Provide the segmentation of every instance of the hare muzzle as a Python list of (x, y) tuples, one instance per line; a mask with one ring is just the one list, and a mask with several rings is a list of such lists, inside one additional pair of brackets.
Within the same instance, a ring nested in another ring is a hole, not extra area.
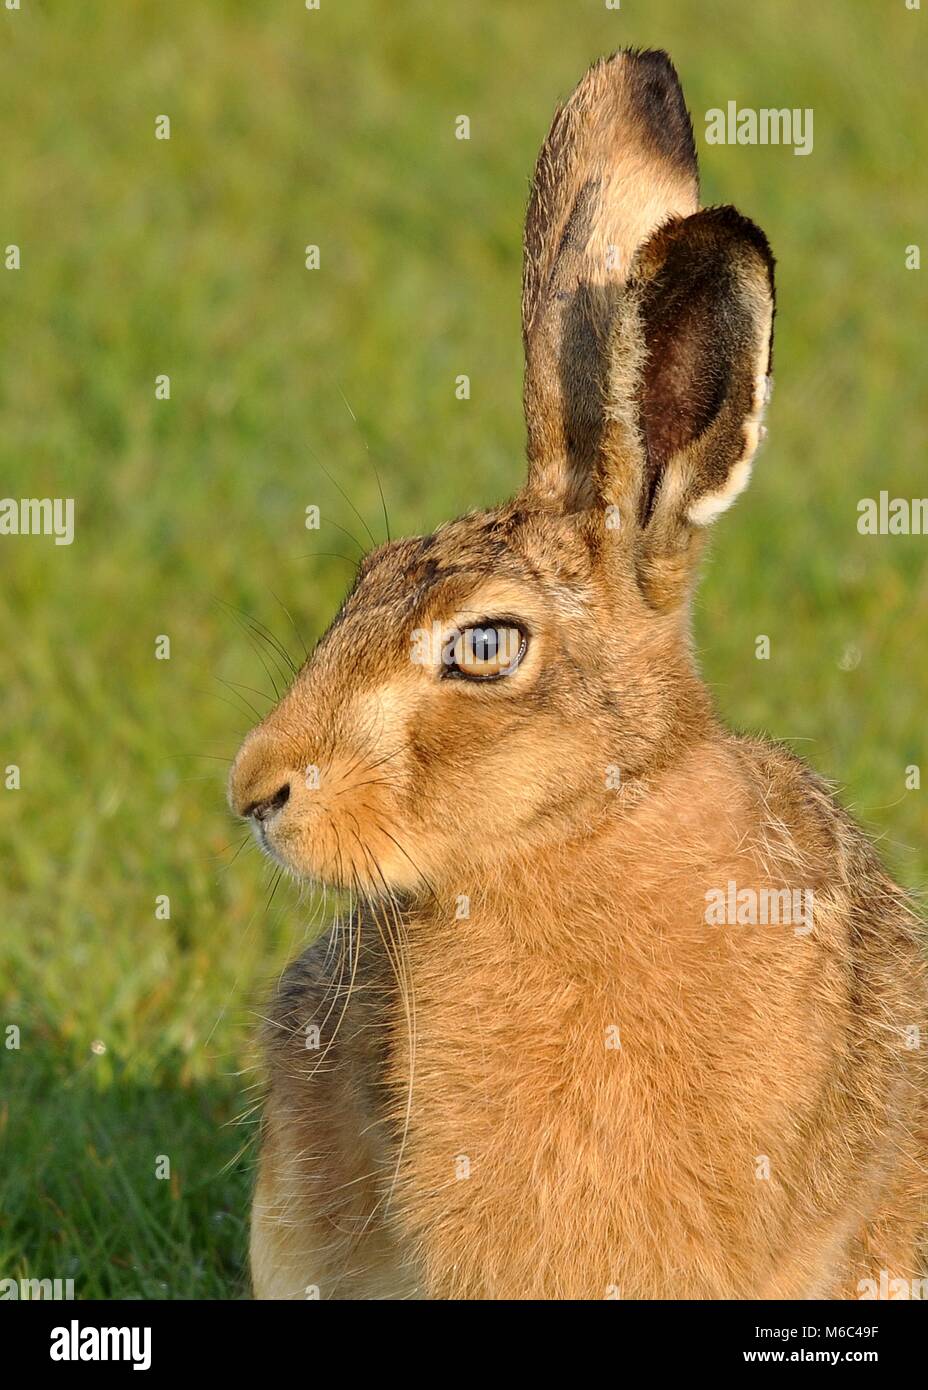
[(414, 878), (411, 864), (398, 847), (397, 792), (402, 774), (401, 751), (404, 720), (385, 691), (352, 696), (334, 689), (326, 700), (315, 694), (312, 674), (304, 671), (276, 710), (245, 739), (231, 770), (228, 797), (233, 813), (249, 821), (262, 848), (295, 876), (376, 893), (406, 887)]

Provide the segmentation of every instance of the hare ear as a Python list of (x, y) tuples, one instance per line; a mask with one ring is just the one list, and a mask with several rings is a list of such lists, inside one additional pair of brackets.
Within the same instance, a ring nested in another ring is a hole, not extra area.
[(539, 503), (573, 510), (594, 504), (592, 473), (604, 427), (605, 349), (619, 289), (625, 281), (635, 252), (654, 230), (673, 216), (686, 216), (698, 208), (698, 174), (692, 129), (677, 76), (666, 53), (628, 50), (594, 64), (556, 116), (536, 164), (526, 222), (524, 242), (522, 322), (526, 362), (524, 396), (528, 436), (529, 488)]
[(763, 231), (731, 207), (717, 207), (665, 224), (639, 251), (613, 323), (608, 349), (606, 426), (595, 476), (599, 503), (616, 505), (619, 517), (636, 525), (634, 543), (639, 580), (652, 603), (664, 608), (684, 591), (698, 554), (702, 530), (733, 502), (748, 482), (753, 456), (763, 435), (762, 412), (769, 396), (775, 299), (773, 257)]

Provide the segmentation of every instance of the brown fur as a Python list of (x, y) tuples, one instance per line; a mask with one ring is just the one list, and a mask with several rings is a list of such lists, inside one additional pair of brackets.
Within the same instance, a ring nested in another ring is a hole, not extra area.
[[(918, 1278), (926, 1212), (925, 1065), (905, 1031), (925, 1024), (925, 975), (917, 925), (907, 901), (822, 782), (783, 748), (730, 734), (718, 724), (692, 658), (687, 603), (703, 528), (746, 482), (768, 386), (774, 266), (764, 235), (732, 209), (696, 210), (695, 155), (676, 76), (664, 55), (626, 53), (595, 66), (558, 118), (540, 157), (527, 223), (524, 313), (530, 480), (515, 501), (373, 552), (331, 628), (278, 706), (246, 740), (231, 773), (230, 804), (255, 820), (268, 850), (295, 873), (354, 890), (361, 904), (287, 970), (265, 1030), (271, 1074), (252, 1224), (252, 1280), (260, 1297), (605, 1298), (855, 1297), (862, 1278)], [(509, 677), (486, 684), (443, 679), (440, 655), (410, 660), (417, 633), (450, 631), (494, 617), (518, 623), (529, 636), (525, 658)], [(732, 882), (741, 889), (814, 892), (814, 926), (708, 924), (706, 895)], [(625, 271), (601, 277), (598, 245), (620, 240)]]

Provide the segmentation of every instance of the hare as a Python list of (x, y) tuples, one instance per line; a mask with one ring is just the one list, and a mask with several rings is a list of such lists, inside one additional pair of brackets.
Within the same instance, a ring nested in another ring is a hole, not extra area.
[(764, 234), (731, 206), (700, 208), (694, 138), (676, 73), (665, 53), (624, 51), (594, 65), (556, 116), (535, 168), (524, 239), (523, 314), (528, 474), (515, 500), (371, 552), (336, 618), (279, 704), (247, 737), (231, 769), (229, 803), (292, 874), (352, 891), (355, 908), (286, 970), (269, 1007), (265, 1038), (270, 1074), (252, 1219), (251, 1268), (259, 1298), (640, 1299), (856, 1298), (919, 1275), (926, 1214), (925, 978), (917, 922), (907, 900), (822, 781), (782, 746), (723, 729), (694, 665), (689, 601), (707, 528), (744, 488), (760, 438), (771, 367), (775, 264)]

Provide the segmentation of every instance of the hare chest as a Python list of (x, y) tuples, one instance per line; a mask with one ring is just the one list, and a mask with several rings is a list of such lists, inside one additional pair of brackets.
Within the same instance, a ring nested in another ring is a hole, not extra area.
[(765, 1074), (763, 1065), (741, 1069), (733, 1059), (744, 1054), (744, 1022), (739, 1017), (740, 970), (713, 953), (700, 955), (649, 931), (636, 951), (600, 939), (591, 950), (517, 955), (486, 935), (476, 944), (462, 932), (433, 957), (414, 959), (415, 1029), (398, 1022), (391, 1083), (400, 1124), (409, 1112), (394, 1208), (423, 1265), (426, 1296), (448, 1298), (744, 1297), (757, 1283), (773, 1211), (757, 1191), (765, 1138), (789, 1107), (788, 1088), (809, 1086), (809, 1077)]

